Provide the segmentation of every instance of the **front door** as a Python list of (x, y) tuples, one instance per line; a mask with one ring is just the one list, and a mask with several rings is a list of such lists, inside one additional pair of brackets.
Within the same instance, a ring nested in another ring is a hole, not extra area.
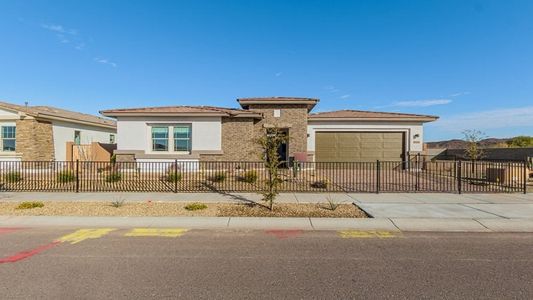
[[(286, 140), (286, 142), (280, 144), (278, 148), (279, 161), (281, 162), (281, 167), (287, 167), (288, 157), (288, 140)], [(280, 134), (284, 136), (288, 137), (288, 129), (283, 129)]]

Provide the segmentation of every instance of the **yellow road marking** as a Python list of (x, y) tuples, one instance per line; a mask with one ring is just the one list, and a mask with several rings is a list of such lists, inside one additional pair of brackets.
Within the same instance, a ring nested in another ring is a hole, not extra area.
[(338, 234), (343, 238), (393, 238), (398, 236), (393, 233), (394, 232), (384, 231), (368, 231), (350, 230), (347, 230), (343, 231), (339, 231)]
[(134, 237), (178, 237), (182, 235), (189, 230), (185, 229), (179, 228), (134, 228), (129, 232), (125, 234), (125, 236)]
[(116, 230), (113, 228), (100, 228), (96, 229), (81, 229), (70, 234), (64, 236), (58, 239), (59, 241), (64, 242), (70, 242), (71, 244), (75, 244), (85, 240), (88, 239), (94, 239), (99, 238), (109, 233), (110, 232)]

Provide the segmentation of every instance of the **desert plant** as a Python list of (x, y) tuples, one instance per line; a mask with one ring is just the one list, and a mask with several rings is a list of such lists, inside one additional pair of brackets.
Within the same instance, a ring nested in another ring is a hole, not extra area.
[(182, 177), (182, 174), (178, 172), (179, 173), (169, 172), (166, 176), (166, 181), (171, 182), (177, 182), (181, 181)]
[(202, 210), (207, 208), (207, 205), (202, 203), (196, 202), (192, 203), (190, 203), (185, 206), (184, 208), (187, 210), (191, 211)]
[(16, 171), (11, 171), (4, 174), (4, 180), (7, 182), (11, 182), (11, 183), (20, 181), (22, 180), (22, 176), (20, 172)]
[(248, 183), (255, 183), (257, 180), (258, 179), (258, 175), (256, 171), (254, 170), (249, 170), (244, 173), (241, 178), (242, 181)]
[(217, 171), (210, 177), (210, 181), (215, 182), (223, 182), (226, 178), (226, 172), (222, 171)]
[(339, 204), (330, 196), (332, 195), (328, 195), (326, 198), (327, 204), (327, 209), (334, 211), (338, 208)]
[(117, 208), (122, 207), (124, 205), (124, 201), (126, 201), (122, 198), (119, 198), (111, 202), (111, 206)]
[(116, 171), (113, 171), (106, 175), (105, 180), (107, 182), (117, 182), (121, 180), (122, 178), (122, 176), (120, 172)]
[(268, 208), (272, 211), (275, 198), (279, 193), (279, 185), (283, 182), (279, 170), (282, 163), (278, 151), (279, 148), (282, 144), (287, 142), (287, 137), (280, 128), (271, 128), (266, 130), (266, 134), (259, 138), (257, 141), (262, 151), (260, 156), (263, 161), (268, 174), (267, 178), (265, 181), (265, 189), (263, 193), (263, 200), (268, 203)]
[(39, 208), (44, 207), (44, 203), (39, 201), (26, 201), (21, 203), (15, 208), (18, 209), (28, 209)]
[(325, 180), (318, 180), (311, 183), (311, 187), (315, 188), (326, 189), (328, 186), (328, 182)]
[(61, 183), (66, 183), (71, 182), (76, 180), (76, 177), (74, 173), (70, 170), (63, 170), (65, 171), (60, 171), (57, 175), (57, 181)]

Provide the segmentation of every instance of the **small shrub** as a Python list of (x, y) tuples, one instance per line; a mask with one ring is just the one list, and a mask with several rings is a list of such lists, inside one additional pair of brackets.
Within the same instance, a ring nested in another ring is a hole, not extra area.
[(324, 180), (318, 180), (316, 181), (312, 183), (311, 182), (311, 187), (315, 188), (326, 189), (328, 186), (328, 182)]
[(328, 195), (326, 199), (327, 201), (327, 209), (334, 211), (338, 208), (339, 204), (330, 196), (332, 195)]
[(220, 171), (218, 172), (217, 172), (211, 176), (210, 180), (214, 182), (223, 182), (226, 178), (226, 172)]
[(76, 177), (74, 173), (70, 170), (64, 170), (66, 171), (62, 171), (57, 174), (57, 181), (61, 183), (66, 183), (71, 182), (76, 180)]
[(118, 172), (114, 171), (116, 172), (112, 172), (107, 175), (106, 174), (105, 181), (108, 182), (116, 182), (120, 181), (122, 177), (120, 172)]
[(166, 181), (171, 182), (177, 182), (181, 181), (182, 177), (182, 174), (178, 172), (179, 173), (175, 173), (171, 172), (173, 173), (168, 173), (166, 177)]
[(111, 202), (111, 206), (117, 208), (122, 207), (124, 204), (124, 199), (120, 198), (120, 199), (115, 200)]
[(21, 176), (20, 172), (16, 171), (10, 171), (4, 175), (4, 180), (7, 182), (11, 182), (11, 183), (20, 181), (22, 180), (22, 176)]
[(258, 177), (258, 175), (256, 171), (254, 170), (249, 170), (251, 171), (246, 171), (241, 178), (242, 181), (245, 182), (250, 183), (254, 183), (257, 181)]
[(44, 207), (44, 203), (39, 201), (27, 201), (19, 204), (16, 208), (17, 209), (28, 209), (39, 208)]
[(207, 208), (207, 205), (202, 203), (196, 202), (195, 203), (191, 203), (186, 205), (184, 208), (187, 210), (191, 211), (202, 210)]

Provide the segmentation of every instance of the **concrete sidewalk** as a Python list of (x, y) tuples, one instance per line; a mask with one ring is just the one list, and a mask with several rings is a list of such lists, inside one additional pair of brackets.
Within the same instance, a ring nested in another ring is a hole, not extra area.
[(72, 227), (109, 227), (120, 228), (143, 227), (172, 228), (207, 229), (228, 229), (269, 230), (279, 229), (288, 230), (341, 230), (388, 231), (397, 232), (401, 231), (464, 232), (533, 232), (533, 219), (450, 219), (400, 218), (370, 218), (364, 219), (342, 218), (263, 218), (231, 217), (69, 217), (35, 216), (0, 216), (0, 227), (59, 227), (63, 226)]

